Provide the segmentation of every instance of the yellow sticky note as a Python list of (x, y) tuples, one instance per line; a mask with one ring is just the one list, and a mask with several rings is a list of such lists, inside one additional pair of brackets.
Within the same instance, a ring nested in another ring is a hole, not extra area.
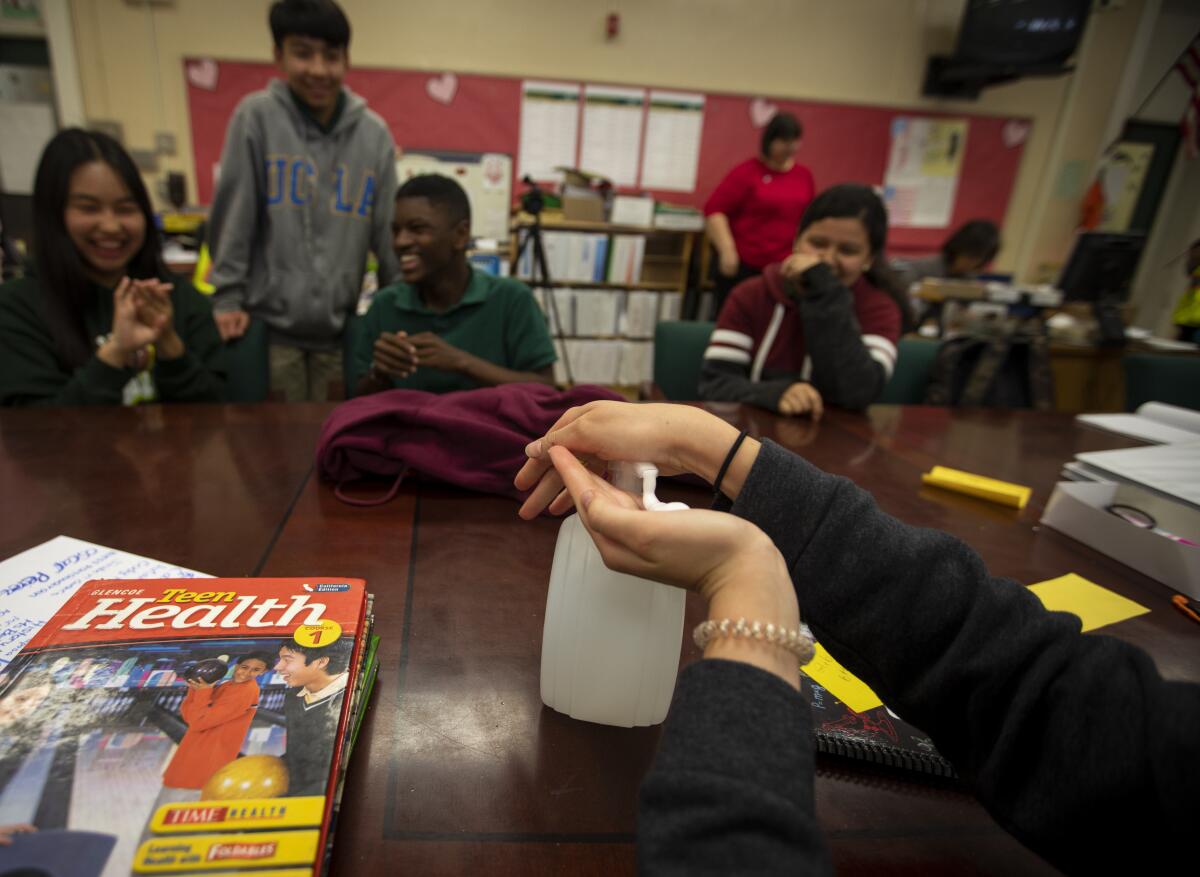
[(859, 713), (882, 705), (882, 701), (868, 686), (838, 663), (819, 643), (815, 643), (815, 653), (813, 659), (801, 668), (803, 672), (852, 710)]
[(922, 475), (922, 481), (927, 484), (985, 499), (1020, 509), (1024, 508), (1031, 495), (1031, 488), (962, 471), (939, 466), (934, 466), (930, 472)]
[(1070, 612), (1081, 618), (1083, 631), (1088, 631), (1147, 613), (1149, 609), (1112, 591), (1095, 584), (1076, 574), (1072, 573), (1028, 587), (1049, 610)]

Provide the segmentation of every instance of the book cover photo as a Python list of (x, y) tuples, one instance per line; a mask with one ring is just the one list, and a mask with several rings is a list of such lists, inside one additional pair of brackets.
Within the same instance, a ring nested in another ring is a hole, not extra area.
[(290, 875), (320, 873), (338, 766), (364, 641), (366, 595), (362, 580), (266, 579), (93, 581), (81, 587), (0, 675), (0, 842), (0, 872), (42, 873), (65, 877), (114, 877), (132, 874), (254, 871)]

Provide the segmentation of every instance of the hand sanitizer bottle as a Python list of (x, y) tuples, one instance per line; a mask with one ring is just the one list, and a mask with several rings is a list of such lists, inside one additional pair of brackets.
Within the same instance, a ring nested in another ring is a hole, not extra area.
[[(664, 721), (670, 705), (677, 676), (684, 619), (685, 591), (608, 569), (577, 513), (561, 524), (552, 566), (544, 624), (541, 671), (541, 694), (545, 705), (577, 719), (623, 727), (648, 726)], [(612, 463), (615, 486), (641, 497), (645, 510), (658, 512), (688, 508), (684, 503), (661, 503), (655, 495), (657, 468), (645, 463)]]

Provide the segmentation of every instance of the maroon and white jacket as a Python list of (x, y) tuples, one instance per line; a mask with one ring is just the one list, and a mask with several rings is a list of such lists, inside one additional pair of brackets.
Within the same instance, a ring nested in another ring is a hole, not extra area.
[(749, 279), (735, 288), (723, 307), (704, 357), (699, 389), (701, 399), (744, 402), (776, 411), (783, 392), (796, 381), (812, 382), (827, 405), (861, 410), (879, 397), (894, 368), (902, 322), (900, 308), (893, 299), (862, 276), (850, 290), (840, 284), (827, 264), (821, 263), (806, 271), (794, 288), (781, 276), (779, 264), (768, 265), (761, 276)]

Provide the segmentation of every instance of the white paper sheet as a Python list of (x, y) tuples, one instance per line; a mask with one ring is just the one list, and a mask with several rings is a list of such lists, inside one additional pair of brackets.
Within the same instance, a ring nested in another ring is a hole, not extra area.
[(637, 184), (645, 93), (644, 89), (586, 85), (584, 93), (584, 116), (579, 165), (582, 170), (603, 175), (619, 186), (633, 186)]
[(651, 91), (647, 116), (645, 140), (643, 147), (641, 185), (647, 188), (672, 191), (691, 192), (695, 190), (704, 114), (705, 99), (702, 94)]
[(0, 562), (0, 671), (4, 668), (29, 640), (61, 607), (80, 585), (94, 579), (188, 578), (211, 577), (203, 573), (66, 536), (60, 536)]
[(56, 123), (53, 105), (45, 103), (19, 102), (0, 102), (0, 128), (5, 134), (0, 140), (0, 185), (7, 194), (32, 195), (34, 176), (42, 152), (46, 144), (56, 133)]
[(538, 181), (560, 181), (563, 175), (554, 167), (575, 167), (578, 132), (578, 106), (580, 87), (574, 84), (537, 81), (525, 81), (523, 85), (520, 126), (519, 175), (523, 177), (527, 175)]
[(1135, 414), (1081, 414), (1076, 417), (1079, 422), (1120, 434), (1159, 444), (1175, 444), (1200, 440), (1200, 413), (1164, 403), (1150, 402), (1140, 406)]
[(1164, 445), (1138, 448), (1079, 453), (1076, 458), (1080, 462), (1125, 481), (1143, 485), (1200, 507), (1200, 441), (1191, 443)]

